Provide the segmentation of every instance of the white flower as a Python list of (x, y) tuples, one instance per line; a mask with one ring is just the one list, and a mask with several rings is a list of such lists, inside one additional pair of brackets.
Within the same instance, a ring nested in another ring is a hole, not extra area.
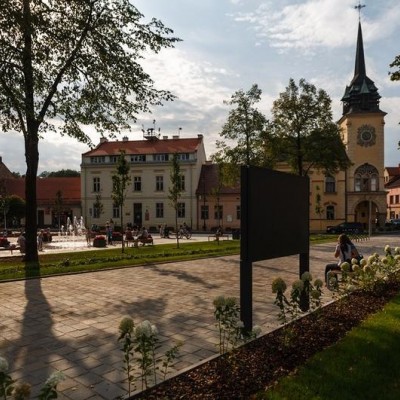
[(351, 264), (353, 265), (358, 264), (358, 260), (356, 258), (352, 258), (351, 260)]
[(253, 333), (255, 337), (257, 337), (261, 334), (262, 330), (260, 326), (256, 325), (255, 325), (252, 330), (252, 334)]
[(59, 383), (65, 379), (63, 372), (59, 371), (55, 371), (57, 372), (52, 373), (48, 379), (46, 380), (45, 385), (46, 386), (55, 388)]
[(307, 271), (303, 273), (301, 277), (301, 280), (304, 281), (312, 281), (312, 276), (310, 272)]
[(304, 288), (304, 282), (302, 280), (299, 280), (295, 281), (292, 285), (292, 289), (295, 290), (302, 291)]
[(362, 267), (366, 265), (367, 264), (367, 260), (365, 259), (361, 259), (360, 264)]
[(158, 330), (156, 326), (155, 325), (151, 325), (151, 331), (154, 336), (157, 336), (158, 334)]
[(386, 245), (384, 249), (384, 250), (386, 253), (391, 252), (391, 248), (390, 245)]
[(356, 288), (354, 285), (350, 284), (346, 286), (348, 287), (346, 288), (348, 292), (353, 292), (357, 289)]
[(152, 327), (149, 321), (145, 320), (135, 328), (135, 336), (139, 338), (139, 337), (143, 337), (150, 338), (152, 335)]
[(5, 373), (7, 372), (9, 367), (8, 362), (6, 358), (0, 356), (0, 373)]
[(244, 324), (243, 321), (240, 320), (236, 322), (236, 328), (244, 328)]
[(400, 247), (395, 247), (394, 251), (396, 255), (397, 254), (400, 254)]

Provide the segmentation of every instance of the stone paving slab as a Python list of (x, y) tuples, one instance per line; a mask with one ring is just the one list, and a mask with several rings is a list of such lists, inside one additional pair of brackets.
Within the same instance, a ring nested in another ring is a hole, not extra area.
[[(184, 344), (177, 365), (180, 369), (188, 367), (217, 353), (218, 336), (214, 321), (212, 300), (219, 295), (239, 297), (239, 256), (229, 256), (216, 258), (143, 266), (82, 274), (0, 283), (0, 353), (9, 359), (13, 377), (29, 381), (37, 394), (41, 384), (55, 370), (63, 371), (67, 379), (59, 385), (61, 399), (112, 399), (125, 393), (126, 385), (122, 368), (122, 355), (117, 342), (119, 321), (126, 316), (131, 316), (137, 324), (147, 319), (158, 327), (164, 348), (173, 344), (173, 340), (182, 340)], [(277, 311), (271, 291), (271, 281), (279, 276), (291, 284), (298, 276), (298, 256), (253, 263), (253, 323), (260, 325), (265, 333), (278, 326)], [(312, 245), (310, 253), (310, 271), (314, 277), (322, 278), (325, 264), (332, 262), (334, 244)], [(382, 254), (385, 244), (400, 245), (399, 235), (373, 237), (370, 241), (361, 242), (357, 244), (361, 252), (368, 255), (376, 251)]]

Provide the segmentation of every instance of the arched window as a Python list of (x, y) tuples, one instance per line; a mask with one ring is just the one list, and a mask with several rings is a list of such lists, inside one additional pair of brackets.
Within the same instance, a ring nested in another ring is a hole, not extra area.
[(328, 193), (335, 193), (336, 191), (336, 181), (334, 177), (330, 176), (326, 176), (325, 179), (325, 192)]
[(326, 208), (326, 219), (329, 220), (334, 220), (335, 218), (335, 207), (332, 205), (328, 205)]
[(379, 191), (379, 177), (378, 170), (370, 164), (366, 163), (356, 169), (354, 179), (355, 184), (354, 189), (357, 192)]

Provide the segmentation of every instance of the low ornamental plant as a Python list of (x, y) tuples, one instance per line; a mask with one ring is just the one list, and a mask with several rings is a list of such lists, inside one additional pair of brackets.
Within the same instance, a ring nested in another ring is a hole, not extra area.
[(258, 326), (254, 326), (251, 332), (246, 332), (244, 329), (244, 325), (240, 318), (240, 308), (235, 298), (231, 297), (218, 296), (213, 302), (214, 308), (214, 315), (216, 319), (216, 325), (218, 329), (219, 337), (219, 342), (218, 346), (220, 354), (223, 354), (234, 349), (239, 345), (257, 337), (261, 332), (261, 328)]
[[(322, 290), (323, 284), (322, 280), (316, 279), (312, 284), (312, 276), (308, 271), (302, 274), (301, 278), (293, 282), (289, 298), (285, 294), (287, 289), (287, 285), (283, 279), (279, 277), (272, 282), (272, 292), (276, 294), (274, 304), (279, 308), (278, 319), (283, 326), (283, 342), (285, 346), (289, 346), (293, 338), (293, 334), (290, 323), (305, 313), (315, 311), (321, 308), (322, 304)], [(309, 304), (309, 308), (306, 310), (302, 310), (302, 302), (305, 298)]]
[[(13, 380), (8, 372), (9, 366), (7, 359), (0, 356), (0, 398), (3, 400), (11, 399), (18, 400), (25, 400), (30, 399), (31, 393), (31, 385), (24, 383), (18, 384)], [(62, 372), (56, 371), (48, 378), (41, 389), (37, 399), (43, 400), (58, 399), (57, 386), (65, 378)]]
[(136, 386), (136, 382), (139, 378), (141, 382), (141, 391), (149, 387), (157, 384), (157, 371), (159, 371), (165, 381), (169, 369), (178, 355), (180, 347), (183, 343), (178, 343), (166, 351), (165, 356), (158, 356), (155, 351), (159, 348), (158, 341), (158, 329), (148, 321), (144, 321), (136, 326), (131, 318), (126, 317), (121, 320), (119, 327), (120, 334), (118, 341), (122, 343), (121, 351), (124, 353), (124, 370), (127, 376), (128, 388), (127, 392), (129, 397)]
[(385, 255), (380, 257), (378, 253), (373, 254), (366, 259), (358, 260), (353, 258), (350, 264), (346, 262), (341, 264), (341, 272), (342, 276), (340, 281), (336, 280), (332, 286), (332, 289), (337, 296), (341, 297), (345, 296), (355, 290), (361, 290), (379, 295), (392, 280), (397, 280), (400, 273), (400, 247), (396, 247), (394, 250), (387, 244), (384, 249)]

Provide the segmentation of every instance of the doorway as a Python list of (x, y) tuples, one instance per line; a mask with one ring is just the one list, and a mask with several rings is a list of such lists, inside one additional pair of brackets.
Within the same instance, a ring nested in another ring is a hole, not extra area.
[(133, 209), (134, 225), (141, 227), (142, 225), (142, 203), (134, 203), (133, 205)]

